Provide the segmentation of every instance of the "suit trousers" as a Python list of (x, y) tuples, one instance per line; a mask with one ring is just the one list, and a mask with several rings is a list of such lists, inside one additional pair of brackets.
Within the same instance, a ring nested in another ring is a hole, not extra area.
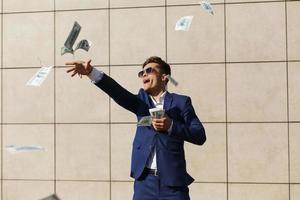
[(133, 200), (190, 200), (189, 194), (189, 190), (187, 186), (182, 187), (166, 186), (162, 185), (159, 176), (148, 174), (143, 173), (143, 174), (139, 179), (135, 180), (134, 185), (134, 191)]

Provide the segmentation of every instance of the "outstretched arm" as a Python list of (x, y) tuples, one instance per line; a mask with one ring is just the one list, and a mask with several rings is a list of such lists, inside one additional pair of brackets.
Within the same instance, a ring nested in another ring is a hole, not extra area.
[[(68, 62), (65, 64), (71, 67), (67, 70), (67, 74), (68, 73), (72, 72), (71, 76), (73, 77), (77, 74), (81, 77), (83, 76), (81, 75), (86, 75), (90, 77), (96, 85), (106, 93), (112, 98), (121, 106), (130, 111), (136, 114), (137, 112), (138, 107), (141, 102), (141, 100), (135, 95), (131, 93), (120, 85), (114, 80), (101, 71), (100, 72), (91, 66), (91, 60), (87, 61), (89, 62), (77, 61)], [(99, 75), (94, 76), (92, 75), (97, 74)]]
[(136, 114), (137, 114), (137, 110), (139, 106), (142, 102), (137, 96), (131, 93), (120, 85), (113, 79), (104, 73), (103, 76), (101, 80), (95, 83), (95, 85), (96, 85), (106, 93), (118, 104), (124, 108)]

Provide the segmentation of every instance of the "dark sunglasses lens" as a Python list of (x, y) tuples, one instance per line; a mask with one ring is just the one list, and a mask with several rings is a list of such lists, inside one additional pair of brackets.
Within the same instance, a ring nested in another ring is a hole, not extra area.
[(147, 74), (150, 74), (152, 72), (152, 68), (150, 67), (145, 70)]
[(143, 75), (143, 71), (141, 71), (138, 73), (138, 77), (140, 77), (140, 79)]

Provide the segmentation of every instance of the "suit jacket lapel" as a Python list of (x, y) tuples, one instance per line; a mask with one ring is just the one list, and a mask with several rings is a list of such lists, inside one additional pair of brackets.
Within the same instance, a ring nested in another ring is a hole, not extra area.
[(143, 96), (144, 101), (148, 106), (150, 108), (154, 108), (154, 105), (149, 94), (148, 93), (144, 91), (143, 95), (144, 97)]
[(166, 95), (164, 101), (164, 106), (163, 106), (165, 111), (169, 110), (170, 109), (173, 98), (173, 97), (167, 90)]

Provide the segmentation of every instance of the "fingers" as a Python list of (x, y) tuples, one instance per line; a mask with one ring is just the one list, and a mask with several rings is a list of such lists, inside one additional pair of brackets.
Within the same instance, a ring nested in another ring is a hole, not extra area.
[(153, 122), (153, 125), (158, 126), (163, 126), (164, 123), (162, 122)]
[(65, 62), (65, 65), (75, 65), (75, 62), (71, 61), (69, 62)]
[(161, 119), (156, 119), (154, 118), (152, 122), (154, 128), (155, 127), (157, 129), (162, 129), (164, 126), (164, 119), (160, 118)]
[(76, 72), (75, 70), (71, 76), (72, 77), (73, 77), (77, 74), (77, 70)]
[(83, 61), (69, 61), (64, 64), (66, 65), (76, 65), (86, 63)]
[(165, 118), (154, 118), (153, 121), (154, 122), (160, 123), (164, 122)]
[(69, 73), (75, 70), (77, 68), (75, 67), (72, 68), (67, 70), (66, 72)]
[(158, 131), (167, 131), (169, 129), (170, 125), (170, 118), (166, 117), (161, 117), (163, 118), (155, 119), (155, 117), (152, 121), (152, 124), (155, 130)]
[(65, 65), (71, 67), (71, 69), (69, 69), (68, 68), (67, 73), (73, 72), (72, 77), (76, 75), (77, 73), (81, 79), (82, 77), (82, 75), (88, 75), (90, 71), (91, 68), (92, 70), (91, 64), (90, 66), (91, 60), (90, 58), (87, 63), (83, 61), (74, 61), (66, 62)]
[(87, 67), (88, 66), (92, 65), (90, 64), (92, 60), (90, 58), (87, 63)]
[(155, 130), (159, 131), (163, 130), (164, 126), (164, 124), (162, 123), (153, 122), (152, 124)]

